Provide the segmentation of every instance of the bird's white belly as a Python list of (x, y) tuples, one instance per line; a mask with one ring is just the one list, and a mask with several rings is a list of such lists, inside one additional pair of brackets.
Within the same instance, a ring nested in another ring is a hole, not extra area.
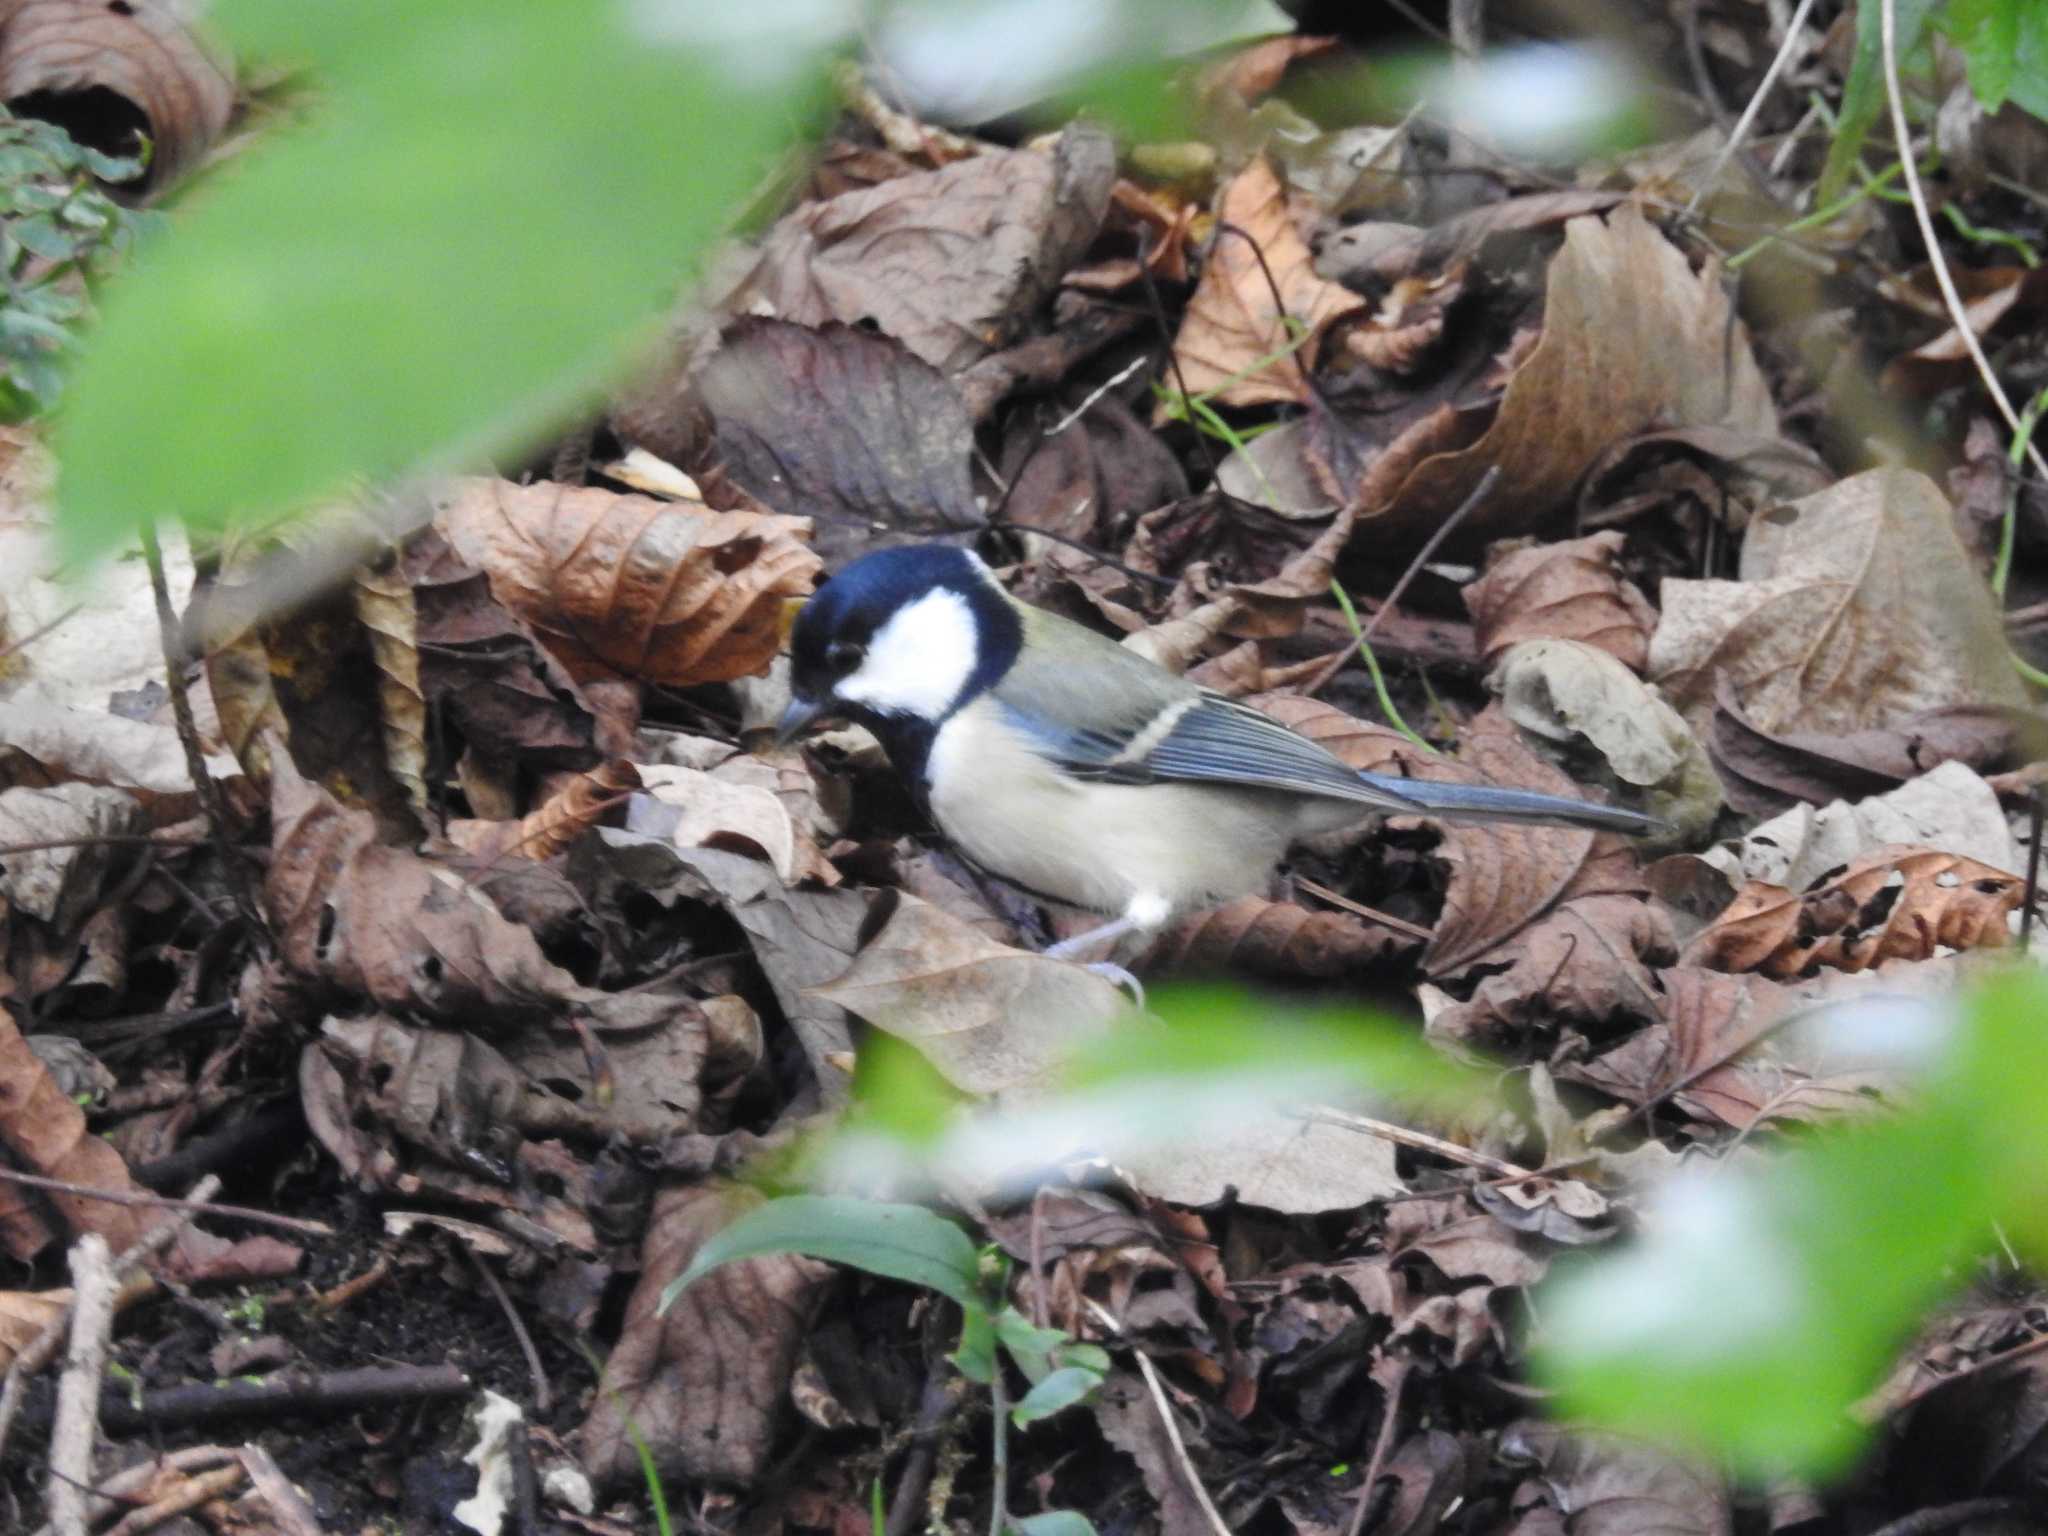
[(953, 716), (936, 734), (927, 768), (930, 807), (940, 829), (964, 854), (991, 872), (1041, 894), (1099, 911), (1126, 914), (1135, 904), (1177, 912), (1261, 889), (1292, 837), (1294, 818), (1285, 808), (1290, 797), (1230, 787), (1167, 783), (1140, 786), (1078, 782), (1063, 776), (997, 715), (969, 709)]

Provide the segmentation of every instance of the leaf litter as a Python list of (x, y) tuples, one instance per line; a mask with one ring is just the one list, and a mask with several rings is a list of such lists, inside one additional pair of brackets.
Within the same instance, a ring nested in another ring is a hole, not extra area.
[[(530, 473), (449, 479), (337, 515), (363, 546), (336, 567), (297, 532), (237, 531), (221, 553), (171, 564), (195, 740), (173, 725), (151, 595), (124, 565), (76, 622), (40, 562), (47, 471), (0, 476), (1, 1143), (17, 1171), (147, 1201), (218, 1167), (251, 1205), (322, 1213), (348, 1242), (186, 1233), (165, 1266), (195, 1288), (259, 1282), (278, 1321), (243, 1370), (285, 1376), (452, 1359), (525, 1402), (554, 1487), (644, 1498), (643, 1465), (721, 1528), (867, 1530), (878, 1484), (891, 1531), (986, 1520), (991, 1475), (940, 1302), (901, 1283), (781, 1254), (744, 1259), (657, 1307), (702, 1247), (839, 1128), (889, 1110), (869, 1079), (896, 1040), (919, 1062), (938, 1146), (1009, 1136), (1002, 1181), (968, 1157), (891, 1171), (995, 1248), (978, 1269), (1024, 1317), (1108, 1349), (1115, 1364), (1087, 1404), (1012, 1437), (1010, 1509), (1083, 1510), (1100, 1530), (1728, 1532), (1905, 1505), (1911, 1459), (2016, 1410), (1981, 1389), (1922, 1395), (2028, 1332), (2038, 1301), (1933, 1320), (1868, 1406), (1897, 1444), (1852, 1485), (1758, 1504), (1686, 1456), (1530, 1415), (1531, 1293), (1566, 1250), (1612, 1241), (1680, 1160), (1769, 1158), (1789, 1129), (1873, 1116), (1911, 1097), (1913, 1074), (1803, 1028), (1815, 1004), (1888, 992), (1941, 994), (2021, 930), (2029, 848), (2015, 816), (2041, 736), (1986, 577), (2010, 486), (1977, 436), (1949, 483), (1872, 459), (1808, 324), (1730, 296), (1737, 266), (1630, 184), (1694, 174), (1692, 150), (1549, 187), (1510, 162), (1462, 175), (1429, 121), (1325, 133), (1284, 91), (1356, 47), (1304, 34), (1228, 56), (1206, 88), (1215, 142), (1179, 158), (1081, 125), (1023, 144), (955, 134), (856, 96), (803, 184), (676, 328), (672, 355)], [(1173, 1078), (1191, 1036), (1139, 1018), (1110, 982), (1039, 952), (1084, 922), (959, 864), (857, 729), (774, 748), (789, 611), (832, 569), (878, 545), (936, 538), (974, 545), (1014, 590), (1255, 705), (1364, 770), (1620, 798), (1667, 822), (1646, 846), (1574, 829), (1384, 817), (1302, 848), (1265, 891), (1181, 920), (1131, 961), (1170, 1016), (1177, 983), (1259, 984), (1229, 1005), (1273, 1037), (1303, 999), (1376, 1004), (1429, 1046), (1517, 1085), (1460, 1105), (1279, 1076), (1278, 1094)], [(402, 1444), (377, 1423), (308, 1435), (293, 1469), (339, 1528), (394, 1506), (444, 1514), (471, 1491), (428, 1488), (465, 1445), (456, 1409), (431, 1406)], [(1874, 389), (1901, 399), (1973, 387), (1925, 295), (1839, 241), (1830, 260), (1877, 275), (1842, 312), (1886, 317)], [(154, 1219), (145, 1206), (7, 1186), (0, 1241), (38, 1285), (81, 1232), (127, 1247)], [(154, 1301), (117, 1346), (150, 1389), (222, 1373)], [(1060, 1087), (1076, 1053), (1136, 1040), (1160, 1079), (1091, 1100)], [(175, 53), (199, 87), (154, 173), (175, 176), (225, 121), (206, 58)], [(1720, 70), (1753, 86), (1770, 51), (1726, 7), (1710, 16)], [(1972, 316), (1988, 328), (2028, 313), (2033, 277), (1986, 267)], [(0, 1298), (0, 1349), (20, 1349), (52, 1305), (32, 1284)], [(2014, 591), (2037, 591), (2039, 541), (2020, 539)], [(1994, 1488), (2003, 1450), (1955, 1481), (1958, 1497)], [(210, 811), (190, 778), (190, 744), (224, 793)]]

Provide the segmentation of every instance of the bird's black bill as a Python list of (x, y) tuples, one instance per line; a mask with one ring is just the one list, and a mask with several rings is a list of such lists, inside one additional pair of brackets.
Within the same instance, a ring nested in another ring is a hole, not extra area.
[(825, 712), (824, 702), (793, 699), (781, 718), (777, 728), (775, 741), (778, 747), (785, 746), (802, 733)]

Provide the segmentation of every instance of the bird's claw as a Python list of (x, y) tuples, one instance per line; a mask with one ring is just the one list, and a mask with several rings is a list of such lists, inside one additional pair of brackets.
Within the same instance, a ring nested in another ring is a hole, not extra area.
[(1128, 970), (1110, 961), (1088, 963), (1085, 969), (1109, 981), (1113, 985), (1128, 992), (1136, 1008), (1142, 1011), (1146, 1006), (1146, 995), (1142, 983)]

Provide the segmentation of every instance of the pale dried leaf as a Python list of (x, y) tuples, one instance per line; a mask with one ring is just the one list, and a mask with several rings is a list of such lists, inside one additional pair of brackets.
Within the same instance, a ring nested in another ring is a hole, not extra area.
[(1955, 532), (1951, 508), (1932, 482), (1914, 470), (1872, 469), (1754, 520), (1744, 541), (1739, 580), (1667, 580), (1661, 588), (1662, 616), (1651, 645), (1650, 676), (1701, 730), (1720, 687), (1759, 730), (1849, 731), (1882, 726), (1927, 709), (1967, 704), (2026, 705), (2025, 690), (2008, 662), (1998, 612)]
[[(1307, 379), (1296, 351), (1287, 351), (1291, 343), (1338, 315), (1363, 306), (1361, 297), (1316, 275), (1308, 247), (1294, 227), (1288, 211), (1285, 190), (1270, 164), (1260, 157), (1228, 184), (1218, 202), (1216, 216), (1251, 238), (1219, 231), (1175, 341), (1175, 386), (1219, 404), (1240, 406), (1304, 402), (1308, 397)], [(1290, 333), (1286, 321), (1304, 328)], [(1263, 362), (1276, 351), (1286, 354)]]
[(915, 1046), (954, 1086), (978, 1095), (1028, 1088), (1047, 1082), (1082, 1042), (1094, 1038), (1129, 1009), (1118, 988), (1081, 966), (1004, 946), (935, 906), (909, 896), (897, 896), (893, 910), (844, 975), (812, 992)]

